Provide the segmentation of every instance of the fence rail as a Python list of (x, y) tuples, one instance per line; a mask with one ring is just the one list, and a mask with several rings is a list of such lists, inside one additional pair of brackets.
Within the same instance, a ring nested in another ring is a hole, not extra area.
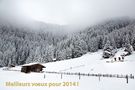
[(61, 78), (62, 80), (62, 76), (65, 75), (74, 75), (79, 76), (79, 80), (82, 76), (86, 76), (91, 77), (89, 76), (94, 77), (98, 77), (99, 78), (99, 82), (101, 77), (115, 78), (122, 78), (126, 79), (126, 82), (127, 84), (129, 79), (134, 79), (134, 75), (132, 74), (128, 74), (130, 75), (126, 74), (127, 75), (120, 74), (103, 74), (99, 73), (95, 74), (89, 73), (82, 73), (78, 72), (74, 73), (68, 72), (60, 72), (50, 71), (46, 71), (43, 73), (56, 74), (60, 74), (61, 76)]
[[(134, 75), (132, 74), (125, 74), (127, 75), (119, 74), (108, 74), (94, 73), (96, 74), (92, 73), (82, 73), (78, 72), (74, 73), (70, 72), (63, 72), (49, 71), (42, 71), (41, 73), (55, 74), (60, 74), (61, 76), (61, 80), (64, 74), (65, 75), (75, 75), (79, 77), (80, 80), (82, 76), (94, 77), (98, 77), (100, 82), (101, 78), (101, 77), (114, 78), (122, 78), (126, 79), (126, 83), (130, 82), (129, 81), (129, 79), (134, 79)], [(2, 70), (9, 71), (19, 71), (20, 73), (20, 70), (12, 70), (9, 68), (5, 68)], [(45, 74), (44, 77), (45, 79)]]

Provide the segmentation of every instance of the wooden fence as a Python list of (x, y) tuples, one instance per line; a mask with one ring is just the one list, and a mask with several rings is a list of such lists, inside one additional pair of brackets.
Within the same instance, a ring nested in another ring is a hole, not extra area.
[[(78, 72), (74, 73), (70, 72), (62, 72), (48, 71), (42, 71), (41, 73), (56, 74), (60, 74), (61, 76), (61, 80), (63, 77), (63, 75), (75, 75), (79, 77), (80, 80), (82, 76), (94, 77), (98, 77), (100, 82), (101, 78), (101, 77), (114, 78), (122, 78), (126, 79), (126, 83), (130, 82), (129, 81), (129, 79), (134, 79), (134, 75), (132, 74), (128, 74), (130, 75), (126, 74), (127, 75), (120, 74), (103, 74), (99, 73), (95, 74), (91, 73), (82, 73)], [(20, 73), (20, 70), (10, 70), (9, 68), (5, 68), (2, 70), (9, 71), (19, 71)], [(45, 74), (44, 74), (44, 78), (45, 78)], [(64, 71), (64, 70), (63, 69), (63, 71)]]
[(134, 75), (133, 74), (127, 75), (129, 74), (124, 75), (120, 74), (122, 75), (118, 74), (100, 74), (102, 73), (94, 74), (88, 73), (84, 73), (76, 72), (78, 73), (64, 72), (60, 72), (50, 71), (46, 71), (43, 73), (56, 74), (60, 74), (61, 76), (61, 80), (64, 74), (65, 75), (75, 75), (79, 77), (80, 80), (82, 76), (86, 76), (91, 77), (89, 76), (94, 77), (98, 77), (99, 78), (99, 82), (101, 77), (115, 78), (122, 78), (126, 79), (126, 83), (130, 82), (129, 81), (129, 79), (134, 79)]

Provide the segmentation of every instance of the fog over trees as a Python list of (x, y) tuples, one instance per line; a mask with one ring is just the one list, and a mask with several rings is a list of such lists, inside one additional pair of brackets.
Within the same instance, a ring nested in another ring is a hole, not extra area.
[[(104, 58), (108, 58), (115, 54), (115, 53), (119, 47), (120, 48), (125, 47), (126, 49), (125, 50), (130, 54), (132, 53), (131, 46), (133, 47), (133, 50), (135, 50), (135, 20), (127, 18), (122, 18), (118, 19), (114, 19), (103, 22), (103, 23), (91, 26), (76, 32), (61, 34), (56, 34), (50, 31), (49, 30), (51, 26), (50, 27), (42, 28), (42, 27), (38, 29), (43, 29), (43, 30), (36, 31), (36, 32), (29, 30), (31, 28), (23, 27), (18, 27), (8, 24), (0, 24), (0, 66), (18, 65), (21, 65), (26, 63), (37, 62), (45, 62), (43, 63), (58, 61), (63, 60), (80, 57), (88, 52), (95, 52), (102, 48), (103, 52), (103, 56)], [(57, 28), (53, 27), (58, 30), (62, 28)], [(48, 29), (47, 31), (45, 30), (44, 29)], [(63, 27), (62, 30), (64, 30)]]

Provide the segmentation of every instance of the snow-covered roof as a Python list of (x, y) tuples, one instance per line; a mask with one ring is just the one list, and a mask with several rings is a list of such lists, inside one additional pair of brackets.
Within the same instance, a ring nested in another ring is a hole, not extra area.
[(107, 51), (103, 51), (106, 53), (111, 54), (111, 52)]
[(38, 62), (33, 62), (35, 63), (31, 63), (22, 65), (23, 66), (29, 66), (37, 64), (39, 64), (43, 66), (44, 66), (44, 65)]

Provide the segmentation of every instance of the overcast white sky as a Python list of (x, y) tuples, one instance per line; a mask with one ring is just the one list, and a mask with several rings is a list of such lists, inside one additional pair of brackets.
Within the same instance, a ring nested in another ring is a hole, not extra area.
[(0, 0), (0, 15), (5, 17), (11, 18), (9, 17), (15, 18), (19, 18), (21, 19), (28, 18), (49, 23), (64, 25), (77, 24), (75, 25), (92, 24), (96, 22), (97, 22), (115, 17), (122, 17), (124, 16), (135, 17), (135, 0)]

